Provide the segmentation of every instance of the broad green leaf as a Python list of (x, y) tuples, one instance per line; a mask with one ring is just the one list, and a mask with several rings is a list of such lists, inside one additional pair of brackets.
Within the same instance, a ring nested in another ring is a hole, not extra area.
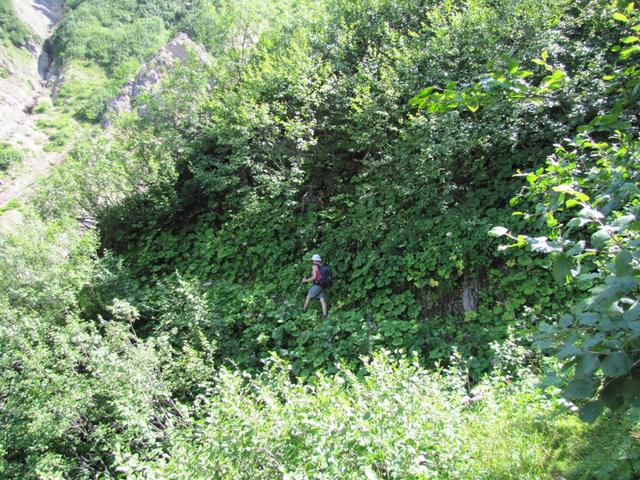
[(553, 276), (557, 283), (561, 284), (565, 284), (571, 276), (572, 263), (570, 259), (564, 254), (560, 254), (555, 256), (553, 263)]
[(587, 195), (574, 189), (571, 184), (565, 184), (563, 185), (556, 186), (552, 188), (556, 192), (565, 193), (574, 196), (578, 201), (586, 202), (590, 199)]
[(614, 409), (620, 407), (623, 403), (623, 397), (625, 386), (627, 379), (623, 377), (618, 377), (606, 383), (600, 393), (600, 397), (607, 407)]
[(589, 218), (575, 217), (570, 220), (567, 224), (567, 228), (583, 227), (583, 226), (593, 222), (593, 220)]
[(571, 326), (573, 322), (573, 316), (569, 314), (564, 314), (560, 319), (558, 323), (560, 327), (565, 328), (567, 328)]
[(537, 341), (533, 342), (533, 347), (542, 351), (547, 350), (553, 347), (553, 343), (547, 340), (535, 340)]
[(539, 331), (543, 333), (549, 333), (554, 330), (553, 329), (552, 326), (545, 322), (541, 322), (538, 326)]
[(618, 377), (627, 374), (631, 369), (633, 362), (627, 353), (623, 352), (615, 352), (608, 355), (602, 362), (601, 367), (603, 372), (609, 377)]
[(598, 210), (589, 206), (590, 205), (585, 205), (580, 211), (578, 215), (582, 218), (586, 218), (591, 220), (595, 219), (600, 220), (604, 219), (604, 215)]
[(580, 325), (589, 326), (594, 325), (598, 322), (599, 316), (597, 313), (589, 312), (585, 312), (583, 313), (579, 313), (578, 316), (578, 320), (580, 321)]
[(562, 384), (563, 380), (555, 374), (552, 373), (545, 376), (540, 383), (540, 385), (544, 388), (550, 387), (553, 386), (558, 386)]
[(591, 349), (600, 345), (604, 340), (604, 335), (601, 333), (596, 333), (598, 334), (588, 336), (586, 337), (585, 338), (582, 345), (583, 349)]
[(580, 419), (588, 423), (593, 423), (602, 413), (604, 409), (604, 403), (600, 400), (594, 400), (587, 403), (580, 407), (579, 414)]
[(613, 223), (614, 226), (619, 227), (626, 227), (632, 223), (635, 219), (635, 215), (624, 215), (624, 216), (617, 217)]
[(638, 45), (633, 45), (633, 46), (622, 50), (620, 53), (620, 58), (624, 60), (628, 59), (630, 56), (640, 51), (640, 46)]
[(575, 377), (591, 377), (594, 372), (599, 368), (600, 362), (596, 354), (590, 353), (585, 353), (579, 357), (575, 367)]
[(592, 397), (595, 392), (595, 387), (592, 381), (584, 379), (572, 379), (567, 386), (564, 392), (567, 397), (571, 399), (582, 400), (587, 399)]
[(567, 342), (556, 354), (557, 357), (562, 360), (572, 357), (580, 353), (580, 350), (571, 342)]
[(605, 246), (608, 241), (611, 240), (611, 236), (609, 232), (604, 229), (600, 229), (594, 233), (591, 237), (591, 242), (594, 247), (599, 249)]
[(625, 23), (629, 23), (629, 21), (628, 17), (623, 14), (619, 12), (615, 12), (612, 16), (613, 16), (613, 18), (617, 20)]
[(566, 255), (571, 256), (573, 256), (581, 254), (584, 250), (586, 244), (585, 241), (581, 240), (571, 247), (566, 253)]
[(614, 263), (616, 275), (620, 277), (625, 276), (632, 275), (634, 270), (632, 265), (633, 257), (631, 253), (625, 250), (623, 250), (616, 255)]
[(540, 253), (552, 253), (561, 252), (562, 250), (561, 246), (559, 246), (557, 242), (549, 241), (547, 237), (537, 237), (533, 238), (527, 238), (527, 242), (530, 246), (533, 251)]

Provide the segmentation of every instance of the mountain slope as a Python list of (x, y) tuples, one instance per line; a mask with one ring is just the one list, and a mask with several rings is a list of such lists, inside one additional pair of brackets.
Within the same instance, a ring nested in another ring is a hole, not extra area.
[(37, 124), (37, 120), (34, 116), (34, 108), (39, 102), (51, 103), (50, 90), (47, 84), (50, 63), (47, 53), (43, 51), (44, 40), (50, 36), (63, 14), (63, 0), (35, 0), (31, 1), (13, 1), (18, 18), (35, 34), (21, 48), (8, 43), (0, 44), (0, 66), (4, 65), (6, 74), (0, 77), (0, 111), (3, 121), (0, 125), (0, 142), (5, 142), (23, 153), (24, 163), (9, 173), (9, 178), (4, 178), (0, 193), (0, 206), (15, 198), (20, 197), (30, 189), (36, 180), (46, 174), (51, 165), (61, 161), (62, 154), (43, 150), (48, 137)]

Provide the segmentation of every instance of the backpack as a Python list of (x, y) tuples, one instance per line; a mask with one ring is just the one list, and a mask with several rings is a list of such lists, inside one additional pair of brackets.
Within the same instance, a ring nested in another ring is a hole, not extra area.
[(317, 284), (324, 288), (330, 288), (333, 284), (333, 278), (331, 269), (325, 265), (320, 265), (320, 277)]

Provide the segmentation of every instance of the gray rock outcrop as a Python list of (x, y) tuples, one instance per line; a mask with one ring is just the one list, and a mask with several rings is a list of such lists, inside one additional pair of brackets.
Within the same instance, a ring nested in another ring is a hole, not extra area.
[(209, 63), (206, 49), (192, 41), (186, 33), (178, 33), (170, 42), (163, 47), (146, 63), (142, 67), (134, 79), (128, 81), (123, 87), (120, 95), (108, 102), (106, 112), (101, 123), (104, 129), (109, 126), (111, 118), (122, 112), (131, 112), (133, 107), (132, 103), (133, 99), (142, 94), (152, 92), (157, 90), (163, 78), (167, 76), (172, 66), (178, 63), (186, 63), (192, 54), (200, 62), (205, 64)]

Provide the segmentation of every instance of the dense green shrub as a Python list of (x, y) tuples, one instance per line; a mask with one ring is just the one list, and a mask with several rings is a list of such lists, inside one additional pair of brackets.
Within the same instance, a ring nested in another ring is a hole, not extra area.
[[(562, 375), (566, 381), (565, 396), (582, 404), (581, 417), (592, 422), (607, 406), (615, 408), (625, 403), (636, 405), (640, 398), (637, 366), (640, 361), (637, 354), (639, 321), (638, 240), (638, 201), (637, 170), (640, 160), (638, 153), (637, 94), (640, 76), (634, 59), (640, 49), (635, 45), (640, 24), (634, 2), (612, 2), (606, 11), (610, 22), (617, 21), (622, 25), (610, 39), (617, 54), (605, 68), (606, 74), (602, 79), (607, 85), (609, 97), (602, 105), (608, 108), (591, 117), (588, 123), (577, 128), (574, 139), (557, 146), (545, 166), (525, 174), (528, 184), (509, 204), (523, 208), (517, 215), (523, 216), (532, 233), (515, 235), (499, 225), (490, 231), (493, 236), (508, 236), (514, 242), (501, 248), (529, 246), (534, 253), (550, 254), (554, 259), (553, 274), (558, 284), (574, 283), (577, 287), (574, 304), (568, 313), (549, 318), (551, 324), (540, 322), (537, 345), (556, 354), (568, 367)], [(487, 75), (483, 81), (458, 92), (451, 83), (441, 94), (432, 87), (422, 91), (414, 102), (431, 112), (444, 112), (462, 105), (475, 110), (493, 102), (496, 97), (503, 96), (522, 102), (529, 99), (537, 104), (569, 82), (566, 72), (549, 64), (547, 51), (533, 61), (544, 67), (548, 74), (537, 87), (524, 80), (534, 73), (520, 70), (517, 62), (510, 65), (509, 72)]]
[(24, 155), (20, 150), (18, 150), (9, 144), (5, 142), (0, 142), (0, 172), (3, 172), (7, 170), (12, 166), (20, 163), (23, 161)]
[(51, 50), (57, 61), (64, 60), (89, 60), (113, 73), (119, 66), (131, 60), (141, 61), (156, 51), (167, 40), (169, 32), (167, 28), (180, 17), (182, 11), (187, 7), (189, 3), (172, 1), (160, 2), (132, 2), (128, 0), (66, 2), (65, 7), (65, 17), (51, 39)]
[(478, 400), (470, 404), (465, 387), (464, 372), (457, 369), (428, 373), (405, 360), (391, 362), (387, 354), (379, 354), (367, 363), (365, 375), (360, 379), (347, 369), (331, 377), (319, 375), (311, 385), (291, 382), (285, 365), (276, 359), (269, 360), (265, 373), (254, 377), (224, 370), (216, 376), (215, 388), (201, 399), (202, 419), (173, 438), (167, 458), (159, 461), (148, 471), (144, 466), (134, 478), (200, 479), (209, 478), (323, 478), (346, 479), (371, 478), (532, 479), (555, 478), (558, 461), (552, 450), (553, 442), (563, 442), (577, 424), (569, 418), (557, 418), (543, 427), (537, 420), (540, 415), (547, 415), (555, 409), (553, 399), (543, 397), (525, 381), (517, 386), (504, 384), (504, 380), (497, 376), (478, 387)]
[[(138, 98), (142, 110), (115, 120), (110, 138), (87, 134), (42, 187), (35, 200), (48, 225), (23, 208), (24, 226), (0, 237), (0, 474), (7, 478), (580, 478), (635, 477), (638, 471), (637, 411), (608, 412), (591, 427), (562, 411), (577, 408), (554, 387), (542, 394), (533, 384), (550, 360), (531, 352), (531, 333), (539, 329), (568, 366), (561, 374), (581, 380), (572, 393), (611, 388), (614, 399), (637, 400), (635, 374), (624, 370), (635, 353), (635, 305), (625, 299), (606, 311), (597, 301), (599, 321), (580, 330), (600, 341), (594, 354), (570, 332), (579, 317), (559, 317), (583, 291), (584, 284), (563, 285), (577, 267), (607, 274), (605, 285), (616, 287), (620, 275), (637, 296), (637, 260), (616, 250), (636, 248), (636, 223), (617, 224), (637, 211), (636, 189), (604, 215), (616, 238), (595, 234), (594, 255), (557, 261), (521, 250), (506, 253), (485, 235), (494, 224), (546, 235), (546, 240), (528, 235), (540, 249), (553, 246), (576, 203), (589, 201), (619, 178), (631, 184), (637, 169), (635, 129), (635, 34), (617, 29), (612, 9), (610, 1), (415, 0), (186, 2), (66, 1), (67, 18), (54, 35), (52, 50), (67, 63), (55, 106), (69, 117), (39, 117), (41, 127), (64, 137), (75, 119), (95, 122), (105, 102), (178, 25), (210, 49), (212, 64), (176, 66), (160, 94)], [(299, 282), (318, 250), (336, 272), (327, 321), (316, 311), (300, 312), (304, 294)], [(444, 102), (439, 116), (428, 115), (409, 100), (429, 84)], [(584, 137), (554, 152), (554, 145), (594, 118)], [(378, 352), (387, 348), (417, 353), (413, 362)], [(574, 239), (593, 243), (592, 222)], [(514, 219), (509, 199), (524, 187)], [(79, 233), (75, 219), (98, 229)], [(628, 133), (607, 139), (611, 126)], [(618, 53), (609, 49), (619, 39), (625, 45)], [(621, 117), (601, 115), (612, 107)], [(603, 407), (595, 398), (589, 414)]]
[[(567, 303), (572, 291), (560, 292), (546, 272), (552, 265), (543, 258), (507, 258), (484, 236), (492, 226), (509, 219), (508, 199), (521, 185), (511, 177), (515, 170), (534, 167), (551, 151), (550, 144), (583, 120), (583, 104), (565, 99), (561, 109), (554, 100), (532, 107), (501, 100), (478, 112), (451, 112), (436, 118), (417, 112), (408, 102), (425, 83), (465, 78), (485, 71), (488, 65), (507, 65), (511, 57), (536, 58), (543, 49), (568, 51), (607, 26), (594, 23), (587, 32), (570, 20), (573, 13), (563, 1), (521, 2), (515, 15), (508, 15), (511, 3), (471, 1), (461, 10), (428, 8), (421, 2), (374, 2), (297, 4), (290, 16), (275, 15), (282, 5), (252, 4), (234, 20), (231, 4), (198, 4), (195, 11), (222, 15), (217, 23), (199, 24), (193, 18), (194, 36), (205, 35), (215, 61), (208, 67), (190, 65), (175, 69), (161, 96), (145, 99), (145, 117), (125, 123), (120, 135), (128, 153), (121, 157), (130, 172), (145, 168), (147, 158), (162, 158), (163, 169), (171, 173), (166, 180), (152, 180), (153, 188), (132, 188), (93, 209), (100, 225), (102, 246), (126, 258), (132, 275), (151, 290), (178, 272), (186, 279), (231, 285), (248, 292), (265, 291), (256, 309), (282, 304), (308, 267), (304, 255), (318, 249), (337, 272), (331, 300), (336, 324), (354, 322), (356, 331), (370, 334), (373, 343), (419, 351), (431, 361), (448, 357), (453, 345), (474, 358), (473, 368), (476, 373), (491, 367), (490, 341), (506, 336), (509, 326), (527, 330), (532, 315), (552, 314)], [(234, 348), (220, 348), (221, 355), (252, 351), (255, 341), (243, 322), (230, 335)], [(75, 190), (87, 198), (104, 198), (104, 183), (80, 182)], [(353, 360), (367, 347), (357, 334), (344, 351)], [(245, 32), (250, 40), (241, 49), (229, 48), (230, 32)], [(141, 323), (148, 323), (151, 332), (158, 317), (152, 308), (141, 308)], [(579, 70), (589, 66), (586, 56), (569, 57), (568, 67)], [(101, 155), (80, 155), (77, 169), (88, 169)], [(583, 80), (574, 84), (575, 95), (590, 95)], [(475, 297), (475, 305), (463, 310), (463, 292)], [(265, 22), (249, 29), (251, 15), (261, 15)], [(272, 346), (270, 339), (253, 358), (262, 358)], [(590, 46), (601, 55), (605, 42)], [(113, 185), (123, 185), (120, 177), (112, 175)], [(285, 335), (283, 349), (294, 347)], [(228, 305), (243, 306), (229, 297)]]
[(10, 42), (19, 47), (25, 46), (28, 39), (33, 36), (29, 30), (21, 21), (17, 16), (11, 0), (0, 0), (0, 40), (5, 40)]

